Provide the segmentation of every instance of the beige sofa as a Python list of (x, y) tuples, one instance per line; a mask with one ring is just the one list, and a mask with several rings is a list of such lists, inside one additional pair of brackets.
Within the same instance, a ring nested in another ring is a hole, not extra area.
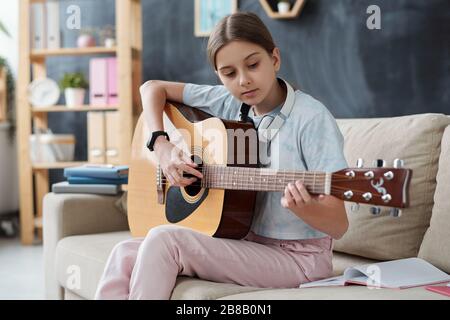
[[(345, 153), (350, 166), (354, 165), (359, 157), (365, 159), (367, 166), (372, 166), (372, 159), (384, 159), (389, 167), (395, 158), (404, 159), (406, 167), (413, 169), (413, 176), (410, 188), (410, 207), (402, 211), (401, 218), (389, 217), (389, 208), (383, 208), (379, 216), (370, 215), (370, 206), (361, 205), (358, 212), (352, 212), (350, 203), (346, 203), (350, 226), (345, 236), (334, 243), (334, 275), (342, 274), (345, 268), (357, 264), (419, 256), (450, 274), (450, 117), (442, 114), (423, 114), (393, 118), (337, 120), (345, 139)], [(44, 250), (46, 295), (47, 299), (92, 299), (108, 256), (115, 244), (131, 237), (128, 230), (127, 219), (120, 196), (57, 194), (49, 193), (44, 199)], [(193, 278), (179, 277), (171, 299), (450, 299), (420, 287), (400, 290), (382, 289), (371, 289), (361, 286), (352, 286), (327, 288), (283, 289), (267, 289), (247, 287), (231, 284), (216, 283)]]

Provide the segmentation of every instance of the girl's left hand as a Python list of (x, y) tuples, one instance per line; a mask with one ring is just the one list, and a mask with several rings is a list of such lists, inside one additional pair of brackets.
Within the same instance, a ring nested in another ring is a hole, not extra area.
[(289, 183), (285, 189), (284, 195), (281, 199), (281, 205), (285, 208), (289, 209), (299, 216), (301, 216), (302, 212), (315, 206), (319, 204), (319, 202), (325, 199), (324, 195), (315, 196), (311, 196), (304, 185), (301, 181), (302, 180), (298, 180), (293, 183)]

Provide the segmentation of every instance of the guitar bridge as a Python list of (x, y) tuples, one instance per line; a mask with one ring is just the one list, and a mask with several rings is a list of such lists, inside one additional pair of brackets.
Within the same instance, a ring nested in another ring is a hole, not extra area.
[(157, 180), (156, 182), (157, 188), (157, 198), (158, 204), (164, 204), (165, 198), (165, 184), (163, 181), (163, 174), (160, 165), (158, 165), (157, 168), (156, 176)]

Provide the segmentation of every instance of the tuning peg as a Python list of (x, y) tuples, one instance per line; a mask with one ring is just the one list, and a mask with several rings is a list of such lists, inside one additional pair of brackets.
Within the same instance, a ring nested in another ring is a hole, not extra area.
[(396, 218), (400, 217), (402, 213), (400, 209), (396, 208), (391, 208), (389, 213), (391, 217), (395, 217)]
[(371, 214), (374, 215), (380, 215), (381, 211), (382, 210), (378, 207), (371, 207), (370, 210)]
[(344, 192), (344, 195), (346, 199), (350, 199), (352, 198), (354, 194), (353, 193), (351, 190), (347, 190), (349, 191)]
[(359, 168), (363, 168), (364, 164), (364, 160), (362, 158), (358, 158), (356, 163), (356, 167)]
[(394, 177), (394, 173), (391, 171), (387, 171), (389, 172), (384, 173), (384, 177), (388, 180), (392, 180)]
[(379, 167), (379, 168), (387, 166), (386, 165), (386, 161), (382, 159), (377, 159), (373, 161), (373, 166), (375, 167)]
[(372, 198), (372, 194), (369, 192), (367, 192), (362, 195), (362, 196), (366, 201), (370, 201)]
[(400, 168), (404, 167), (404, 161), (400, 159), (395, 159), (393, 162), (394, 169), (395, 168)]
[(360, 207), (359, 203), (353, 203), (351, 206), (351, 211), (354, 212), (358, 212), (360, 208)]

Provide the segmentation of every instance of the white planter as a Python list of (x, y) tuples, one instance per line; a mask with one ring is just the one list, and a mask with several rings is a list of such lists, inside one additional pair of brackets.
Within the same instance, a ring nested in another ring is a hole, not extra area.
[(277, 6), (278, 8), (278, 12), (284, 14), (289, 12), (290, 10), (290, 3), (286, 2), (278, 2)]
[(85, 93), (86, 91), (85, 89), (77, 88), (66, 88), (65, 90), (65, 94), (66, 106), (71, 107), (76, 106), (80, 106), (84, 104)]
[(8, 131), (10, 126), (8, 122), (0, 123), (0, 215), (13, 212), (18, 210), (19, 206), (18, 188), (17, 155), (16, 143), (15, 139), (11, 142)]

